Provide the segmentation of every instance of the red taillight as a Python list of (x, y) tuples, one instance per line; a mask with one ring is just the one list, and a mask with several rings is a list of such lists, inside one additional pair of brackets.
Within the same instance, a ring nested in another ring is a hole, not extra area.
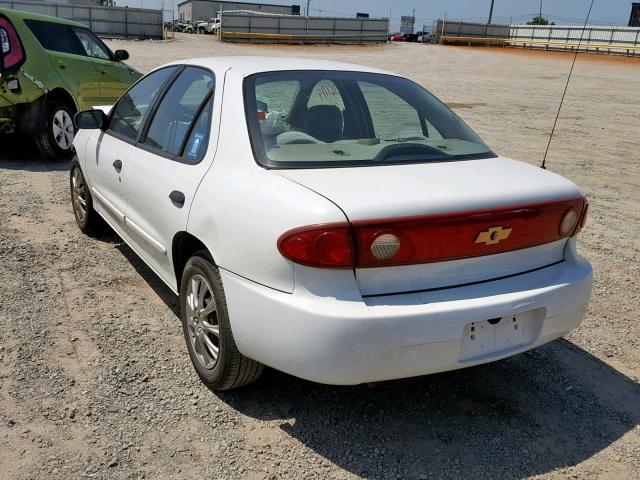
[(297, 263), (310, 266), (332, 268), (352, 268), (354, 264), (354, 259), (350, 225), (346, 223), (318, 225), (291, 230), (282, 235), (278, 241), (278, 247), (283, 256)]
[[(354, 222), (358, 267), (377, 267), (389, 265), (403, 265), (436, 262), (490, 255), (527, 248), (556, 241), (574, 234), (577, 224), (570, 225), (568, 231), (559, 231), (568, 211), (575, 211), (577, 221), (583, 210), (584, 199), (579, 198), (569, 200), (453, 213), (404, 218)], [(374, 255), (373, 245), (382, 232), (394, 235), (401, 240), (396, 256), (381, 260)]]
[(569, 200), (452, 213), (378, 220), (357, 221), (350, 223), (304, 227), (287, 232), (278, 240), (278, 247), (284, 256), (295, 262), (311, 266), (342, 268), (356, 267), (361, 268), (427, 263), (490, 255), (527, 248), (560, 240), (577, 234), (584, 224), (586, 214), (585, 199), (578, 198)]
[(2, 53), (0, 57), (2, 60), (2, 72), (10, 72), (15, 69), (16, 69), (23, 63), (25, 58), (23, 49), (17, 33), (11, 23), (6, 17), (0, 16), (0, 49)]

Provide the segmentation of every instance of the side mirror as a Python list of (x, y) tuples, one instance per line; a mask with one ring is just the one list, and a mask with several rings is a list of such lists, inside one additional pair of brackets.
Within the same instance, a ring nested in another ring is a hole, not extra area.
[(74, 118), (75, 124), (78, 129), (97, 129), (104, 130), (106, 127), (108, 118), (106, 114), (101, 110), (89, 110), (76, 113)]
[(125, 50), (116, 50), (114, 53), (114, 60), (119, 61), (125, 61), (129, 59), (129, 55), (127, 51)]

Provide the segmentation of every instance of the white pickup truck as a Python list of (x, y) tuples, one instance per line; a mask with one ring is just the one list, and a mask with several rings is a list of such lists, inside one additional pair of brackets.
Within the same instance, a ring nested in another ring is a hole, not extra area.
[(196, 32), (200, 34), (216, 34), (220, 28), (221, 22), (219, 18), (210, 18), (209, 20), (202, 22), (198, 22), (196, 26)]

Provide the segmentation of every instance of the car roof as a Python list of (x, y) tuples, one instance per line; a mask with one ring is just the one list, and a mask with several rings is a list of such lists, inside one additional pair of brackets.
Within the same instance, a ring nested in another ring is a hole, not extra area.
[(44, 21), (52, 23), (68, 25), (80, 27), (87, 27), (80, 23), (57, 17), (45, 15), (29, 12), (11, 9), (0, 8), (0, 15), (4, 15), (11, 20), (19, 19), (26, 20), (35, 20)]
[(183, 63), (211, 68), (225, 68), (230, 69), (242, 77), (264, 72), (283, 71), (315, 70), (346, 71), (388, 74), (395, 75), (391, 72), (371, 67), (353, 64), (339, 62), (302, 58), (289, 57), (227, 56), (214, 57), (196, 58), (174, 63)]

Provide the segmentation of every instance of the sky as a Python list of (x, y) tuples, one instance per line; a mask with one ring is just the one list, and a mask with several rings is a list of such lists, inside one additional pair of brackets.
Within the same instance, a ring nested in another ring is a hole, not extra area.
[[(399, 30), (400, 15), (410, 15), (415, 8), (416, 28), (420, 30), (422, 25), (429, 25), (446, 14), (447, 19), (486, 22), (491, 0), (311, 0), (311, 15), (354, 17), (356, 12), (364, 12), (376, 17), (388, 17), (391, 8), (391, 30)], [(542, 0), (542, 8), (543, 16), (549, 18), (557, 24), (583, 24), (589, 7), (590, 0)], [(494, 0), (493, 23), (524, 23), (538, 14), (540, 7), (540, 0)], [(631, 8), (631, 0), (595, 0), (589, 24), (616, 25), (627, 25)], [(163, 0), (116, 0), (117, 5), (142, 6), (146, 8), (159, 8)], [(265, 3), (284, 4), (299, 4), (304, 10), (307, 0), (265, 0)], [(170, 10), (172, 5), (182, 0), (164, 0), (166, 9)], [(248, 0), (259, 4), (261, 0)]]
[[(415, 7), (416, 24), (429, 24), (446, 14), (448, 19), (487, 22), (491, 0), (340, 0), (311, 0), (311, 13), (330, 14), (347, 14), (357, 12), (366, 12), (376, 16), (388, 16), (391, 8), (392, 25), (398, 25), (400, 15), (410, 15)], [(557, 24), (583, 24), (589, 7), (590, 0), (542, 0), (542, 8), (543, 16), (551, 19)], [(524, 23), (537, 15), (540, 9), (540, 0), (494, 0), (493, 22), (514, 23)], [(630, 16), (631, 0), (595, 0), (589, 23), (596, 24), (627, 24)]]

